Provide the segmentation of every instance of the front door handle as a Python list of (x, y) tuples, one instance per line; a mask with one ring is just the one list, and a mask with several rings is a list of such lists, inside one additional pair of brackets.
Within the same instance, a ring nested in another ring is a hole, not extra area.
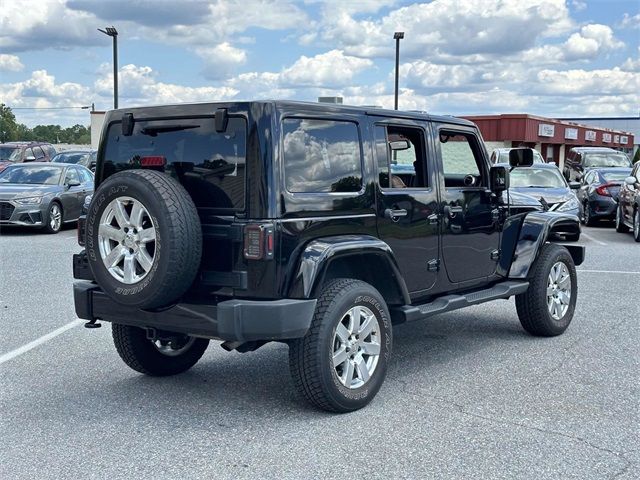
[(460, 206), (455, 206), (445, 205), (443, 209), (444, 214), (450, 218), (455, 218), (458, 214), (463, 212), (463, 208)]
[(385, 218), (389, 218), (390, 219), (394, 222), (398, 222), (401, 217), (404, 217), (408, 215), (408, 213), (406, 209), (393, 209), (387, 208), (384, 212)]

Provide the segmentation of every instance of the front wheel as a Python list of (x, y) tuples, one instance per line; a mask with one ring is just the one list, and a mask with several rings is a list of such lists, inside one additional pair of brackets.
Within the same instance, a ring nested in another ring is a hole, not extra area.
[(640, 242), (640, 208), (636, 208), (635, 213), (634, 211), (633, 231), (633, 235), (634, 239), (636, 242)]
[(318, 300), (316, 309), (309, 332), (304, 337), (290, 342), (289, 358), (290, 368), (294, 383), (299, 392), (312, 404), (324, 410), (335, 412), (349, 412), (363, 407), (371, 401), (380, 388), (385, 378), (391, 352), (392, 334), (389, 312), (384, 299), (376, 289), (364, 282), (352, 279), (335, 279), (326, 284)]
[(54, 201), (50, 204), (45, 217), (45, 224), (44, 228), (47, 233), (53, 234), (57, 234), (61, 230), (63, 223), (63, 213), (60, 204)]
[(577, 285), (577, 275), (574, 262), (566, 248), (553, 244), (546, 244), (533, 265), (529, 277), (530, 285), (527, 291), (516, 296), (516, 306), (518, 315), (523, 327), (528, 333), (538, 336), (554, 336), (562, 334), (568, 327), (572, 320), (575, 308), (578, 290)]
[(210, 340), (181, 335), (177, 335), (169, 340), (158, 340), (154, 341), (147, 338), (145, 330), (137, 327), (113, 323), (112, 328), (113, 340), (119, 355), (128, 366), (141, 373), (152, 376), (167, 376), (182, 373), (194, 366), (203, 355)]

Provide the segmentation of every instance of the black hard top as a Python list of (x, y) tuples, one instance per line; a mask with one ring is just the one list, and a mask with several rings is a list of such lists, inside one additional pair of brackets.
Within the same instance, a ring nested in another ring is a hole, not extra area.
[(120, 115), (131, 113), (135, 116), (146, 118), (169, 115), (182, 116), (186, 114), (185, 109), (189, 110), (188, 114), (201, 115), (210, 115), (218, 108), (227, 108), (233, 106), (243, 107), (249, 110), (252, 106), (265, 105), (272, 105), (279, 110), (289, 110), (296, 109), (321, 113), (373, 115), (377, 116), (431, 121), (445, 123), (452, 123), (467, 126), (476, 126), (473, 122), (461, 118), (450, 116), (432, 115), (426, 112), (393, 110), (372, 107), (297, 101), (285, 100), (261, 100), (257, 101), (217, 102), (190, 103), (124, 108), (108, 112), (110, 119), (115, 119)]

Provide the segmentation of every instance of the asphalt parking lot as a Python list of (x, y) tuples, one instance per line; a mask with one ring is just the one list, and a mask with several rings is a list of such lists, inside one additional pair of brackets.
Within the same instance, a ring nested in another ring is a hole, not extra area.
[(640, 245), (609, 227), (585, 228), (582, 242), (588, 247), (586, 263), (579, 267), (579, 298), (573, 323), (563, 336), (549, 339), (529, 337), (519, 325), (513, 300), (495, 302), (395, 328), (393, 361), (383, 388), (370, 406), (352, 414), (333, 415), (313, 410), (296, 396), (287, 369), (287, 347), (273, 344), (249, 354), (226, 353), (213, 341), (203, 359), (190, 372), (171, 378), (147, 378), (127, 368), (112, 345), (109, 324), (95, 330), (83, 329), (73, 310), (71, 254), (79, 250), (73, 228), (52, 237), (27, 230), (2, 230), (0, 243), (0, 479), (121, 478), (304, 478), (564, 478), (640, 478), (640, 302)]

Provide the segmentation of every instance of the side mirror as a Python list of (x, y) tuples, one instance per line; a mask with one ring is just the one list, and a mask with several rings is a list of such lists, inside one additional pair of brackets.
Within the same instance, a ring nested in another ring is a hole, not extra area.
[(624, 180), (627, 185), (631, 187), (634, 187), (636, 183), (636, 178), (633, 176), (628, 176), (630, 177), (626, 177), (625, 180)]
[(82, 184), (76, 181), (71, 181), (67, 183), (66, 184), (67, 188), (76, 187), (81, 185)]
[(509, 188), (509, 172), (507, 168), (503, 166), (497, 166), (493, 165), (490, 170), (490, 188), (492, 192), (497, 194), (506, 190)]
[(579, 189), (581, 187), (581, 183), (579, 182), (569, 182), (569, 185), (570, 189)]
[(394, 140), (396, 141), (391, 141), (389, 142), (389, 146), (392, 151), (397, 151), (406, 150), (410, 148), (410, 144), (408, 140)]
[(35, 156), (31, 155), (32, 156), (27, 156), (24, 160), (24, 162), (32, 162), (36, 161), (36, 160)]
[(533, 153), (531, 149), (527, 148), (514, 148), (509, 151), (509, 163), (511, 167), (528, 167), (533, 165)]

